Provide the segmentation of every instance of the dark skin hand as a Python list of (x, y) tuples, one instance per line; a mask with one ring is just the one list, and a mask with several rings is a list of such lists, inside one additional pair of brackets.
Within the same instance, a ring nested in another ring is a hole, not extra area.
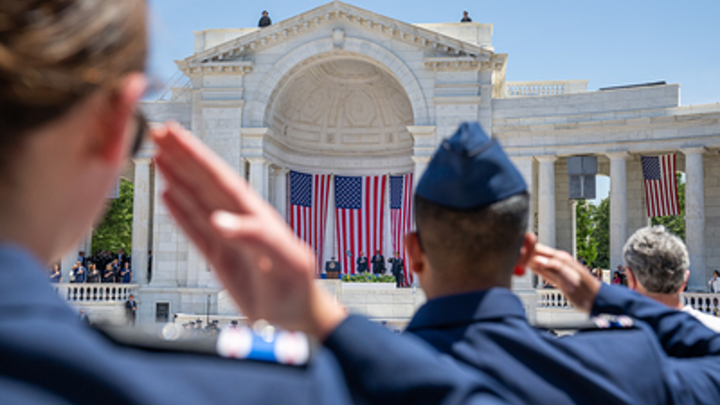
[(572, 304), (579, 310), (589, 314), (602, 283), (591, 274), (584, 265), (574, 259), (569, 253), (538, 244), (535, 247), (535, 253), (529, 263), (530, 269), (547, 280), (561, 290)]

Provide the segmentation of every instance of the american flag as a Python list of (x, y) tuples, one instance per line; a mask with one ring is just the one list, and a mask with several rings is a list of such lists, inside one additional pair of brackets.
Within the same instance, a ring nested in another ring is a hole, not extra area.
[(390, 176), (390, 203), (391, 225), (393, 252), (399, 252), (404, 265), (403, 267), (404, 277), (403, 284), (408, 285), (412, 284), (412, 280), (413, 276), (410, 272), (407, 264), (406, 255), (404, 244), (404, 237), (412, 229), (412, 203), (413, 173), (400, 176)]
[(335, 176), (336, 225), (338, 249), (340, 253), (343, 273), (355, 274), (356, 270), (356, 260), (362, 251), (368, 259), (377, 251), (381, 251), (383, 246), (384, 216), (384, 203), (386, 191), (387, 176), (350, 177), (344, 176)]
[(641, 156), (646, 196), (648, 217), (657, 217), (675, 215), (679, 215), (680, 211), (678, 201), (676, 178), (676, 154), (668, 154), (657, 156)]
[(290, 171), (290, 199), (289, 222), (296, 235), (308, 244), (316, 254), (317, 261), (316, 266), (316, 272), (320, 272), (322, 268), (323, 251), (325, 231), (327, 220), (331, 175), (314, 175)]

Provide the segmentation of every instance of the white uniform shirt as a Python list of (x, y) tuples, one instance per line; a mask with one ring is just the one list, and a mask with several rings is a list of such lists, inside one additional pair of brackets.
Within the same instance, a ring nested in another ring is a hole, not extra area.
[(720, 333), (720, 318), (711, 315), (694, 309), (689, 305), (687, 305), (681, 310), (694, 316), (706, 326), (710, 329), (716, 332)]
[(720, 278), (714, 280), (712, 279), (709, 281), (710, 291), (715, 293), (719, 293), (720, 291)]

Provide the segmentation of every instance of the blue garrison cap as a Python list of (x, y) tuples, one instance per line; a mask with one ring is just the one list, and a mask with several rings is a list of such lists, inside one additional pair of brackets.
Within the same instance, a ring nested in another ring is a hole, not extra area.
[(454, 135), (443, 142), (436, 152), (419, 182), (416, 191), (417, 195), (436, 204), (452, 209), (463, 210), (483, 207), (508, 198), (527, 190), (526, 184), (522, 176), (496, 141), (489, 138), (477, 122), (469, 123), (462, 123)]

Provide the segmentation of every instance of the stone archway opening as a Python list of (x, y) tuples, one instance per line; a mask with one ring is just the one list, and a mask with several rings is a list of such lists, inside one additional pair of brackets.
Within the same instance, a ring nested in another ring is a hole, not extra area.
[[(340, 170), (344, 166), (375, 173), (379, 166), (370, 162), (382, 159), (382, 170), (399, 171), (411, 171), (413, 141), (407, 127), (414, 122), (412, 106), (405, 89), (394, 76), (378, 65), (356, 57), (321, 55), (292, 69), (274, 92), (265, 114), (265, 125), (271, 129), (274, 137), (292, 151), (292, 155), (312, 156), (316, 164), (311, 165), (321, 170), (327, 167), (339, 167), (322, 164), (327, 159), (341, 159)], [(293, 161), (287, 161), (288, 166), (293, 167)]]

